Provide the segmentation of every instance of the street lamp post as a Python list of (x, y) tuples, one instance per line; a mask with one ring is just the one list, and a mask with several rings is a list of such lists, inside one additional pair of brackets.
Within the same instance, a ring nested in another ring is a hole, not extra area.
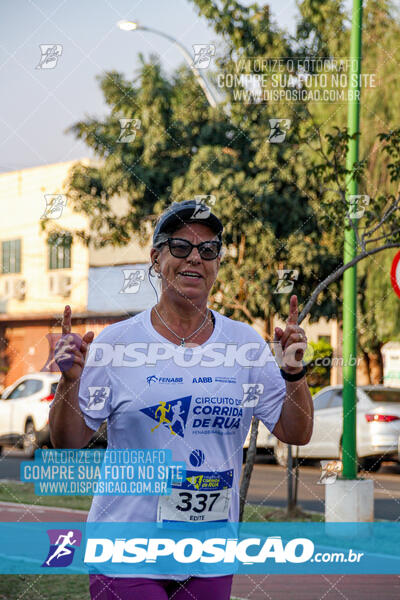
[[(343, 362), (343, 440), (342, 444), (343, 478), (348, 479), (357, 479), (356, 425), (356, 358), (357, 354), (356, 341), (357, 334), (356, 325), (357, 297), (357, 287), (356, 266), (345, 271), (343, 279)], [(362, 23), (362, 0), (354, 0), (350, 56), (350, 75), (349, 90), (353, 96), (349, 99), (348, 122), (348, 129), (349, 135), (354, 136), (349, 142), (346, 167), (350, 172), (358, 160), (359, 146), (360, 100), (361, 45)], [(344, 245), (344, 263), (351, 261), (357, 255), (357, 242), (355, 232), (349, 222), (345, 228)], [(350, 219), (354, 211), (354, 200), (358, 192), (358, 186), (355, 177), (350, 177), (347, 183), (347, 196)], [(354, 225), (357, 226), (357, 222), (353, 220)]]
[[(325, 492), (325, 518), (327, 522), (346, 522), (373, 521), (374, 513), (374, 482), (370, 479), (357, 479), (356, 424), (357, 415), (356, 404), (356, 349), (357, 334), (356, 330), (357, 290), (356, 265), (344, 271), (343, 286), (343, 423), (342, 454), (343, 471), (342, 478), (337, 480), (334, 485), (327, 485)], [(362, 10), (363, 0), (353, 0), (351, 43), (350, 52), (350, 66), (348, 114), (348, 133), (352, 137), (349, 142), (346, 165), (350, 172), (358, 160), (359, 141), (360, 103), (361, 87), (360, 83), (362, 39)], [(349, 208), (344, 238), (344, 265), (353, 259), (357, 251), (357, 242), (355, 232), (351, 225), (350, 220), (356, 225), (354, 218), (358, 188), (356, 179), (351, 175), (346, 183), (346, 200)]]
[(219, 102), (204, 76), (196, 67), (193, 62), (193, 58), (183, 44), (182, 44), (173, 37), (161, 31), (141, 25), (134, 21), (122, 20), (117, 23), (119, 28), (124, 31), (133, 31), (138, 30), (145, 31), (164, 37), (174, 44), (179, 50), (185, 59), (188, 65), (191, 69), (198, 83), (202, 89), (210, 105), (215, 108)]

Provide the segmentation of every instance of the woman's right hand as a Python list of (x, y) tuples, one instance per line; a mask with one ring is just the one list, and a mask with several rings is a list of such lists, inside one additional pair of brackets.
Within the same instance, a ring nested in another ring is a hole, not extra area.
[(82, 338), (80, 335), (71, 333), (71, 307), (66, 305), (64, 311), (62, 323), (62, 335), (56, 344), (54, 358), (64, 378), (70, 382), (74, 382), (80, 379), (83, 369), (88, 349), (94, 337), (94, 332), (89, 331)]

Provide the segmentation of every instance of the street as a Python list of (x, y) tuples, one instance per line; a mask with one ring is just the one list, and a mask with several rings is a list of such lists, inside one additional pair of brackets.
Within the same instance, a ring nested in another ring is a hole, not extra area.
[[(250, 485), (248, 497), (249, 502), (259, 505), (285, 506), (287, 495), (287, 481), (285, 469), (275, 464), (269, 464), (266, 459), (261, 459), (255, 466)], [(375, 485), (375, 500), (374, 504), (375, 512), (375, 519), (382, 519), (396, 521), (400, 518), (400, 466), (389, 462), (383, 464), (378, 473), (362, 473), (362, 477), (374, 479)], [(324, 502), (325, 486), (316, 484), (320, 477), (320, 466), (301, 466), (300, 471), (298, 494), (298, 501), (303, 509), (320, 512), (324, 512)]]

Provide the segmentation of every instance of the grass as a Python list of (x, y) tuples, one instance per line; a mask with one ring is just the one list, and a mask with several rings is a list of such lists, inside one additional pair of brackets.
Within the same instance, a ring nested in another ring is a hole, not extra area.
[[(0, 580), (0, 600), (61, 600), (89, 600), (89, 593), (88, 576), (84, 575), (1, 575)], [(86, 496), (36, 496), (34, 492), (34, 485), (30, 483), (23, 483), (2, 480), (0, 484), (0, 501), (49, 506), (86, 510), (90, 509), (91, 497)], [(245, 508), (244, 521), (260, 522), (265, 521), (276, 522), (289, 520), (284, 510), (272, 507), (247, 504)], [(323, 521), (323, 514), (297, 512), (290, 520), (303, 521)]]
[(243, 521), (260, 522), (289, 522), (324, 522), (324, 516), (322, 513), (310, 512), (306, 512), (297, 507), (293, 513), (289, 516), (285, 509), (267, 506), (253, 505), (245, 505), (244, 517)]
[(0, 480), (0, 501), (39, 505), (74, 509), (85, 510), (89, 510), (91, 503), (91, 496), (39, 496), (34, 493), (34, 484), (30, 483), (21, 483), (13, 481)]
[(2, 575), (0, 578), (0, 600), (89, 600), (89, 581), (88, 576), (84, 575)]

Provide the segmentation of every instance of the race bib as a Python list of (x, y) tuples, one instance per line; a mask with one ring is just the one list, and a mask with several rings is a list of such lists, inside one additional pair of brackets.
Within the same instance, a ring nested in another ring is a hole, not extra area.
[(168, 496), (160, 496), (157, 509), (157, 521), (179, 521), (192, 522), (227, 521), (229, 513), (232, 492), (233, 470), (221, 472), (209, 472), (187, 471), (185, 479), (181, 482), (172, 482), (172, 493)]

